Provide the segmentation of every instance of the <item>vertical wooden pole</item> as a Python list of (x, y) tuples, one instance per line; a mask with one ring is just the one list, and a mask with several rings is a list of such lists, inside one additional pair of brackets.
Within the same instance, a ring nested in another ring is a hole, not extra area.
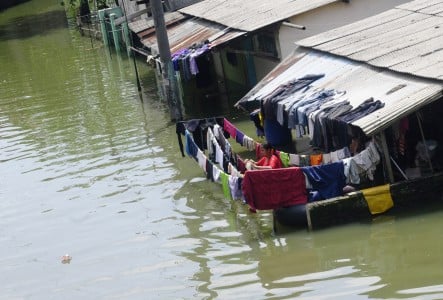
[(427, 144), (426, 145), (426, 140), (424, 134), (424, 132), (422, 126), (421, 119), (418, 112), (416, 112), (416, 115), (420, 131), (422, 139), (423, 144), (425, 148), (425, 152), (427, 157), (429, 166), (432, 174), (434, 173), (433, 171), (433, 167), (430, 156)]
[(102, 36), (102, 39), (105, 47), (108, 47), (109, 44), (107, 32), (105, 21), (105, 9), (98, 11), (98, 13), (100, 24)]
[(163, 66), (162, 70), (163, 74), (163, 81), (162, 85), (165, 91), (166, 99), (169, 105), (170, 111), (171, 119), (176, 120), (181, 120), (183, 117), (180, 102), (179, 104), (179, 99), (176, 94), (177, 88), (176, 78), (175, 78), (171, 59), (171, 55), (169, 42), (164, 17), (164, 12), (161, 0), (151, 0), (150, 2), (152, 14), (154, 22), (159, 53), (161, 62)]
[(388, 178), (390, 183), (394, 183), (394, 177), (391, 163), (390, 158), (390, 156), (386, 140), (385, 132), (383, 130), (380, 134), (381, 141), (384, 160), (385, 166), (388, 174)]
[(114, 43), (115, 49), (117, 53), (120, 53), (120, 39), (118, 33), (117, 26), (116, 28), (115, 21), (116, 15), (115, 13), (111, 13), (110, 16), (110, 20), (111, 24), (112, 32)]

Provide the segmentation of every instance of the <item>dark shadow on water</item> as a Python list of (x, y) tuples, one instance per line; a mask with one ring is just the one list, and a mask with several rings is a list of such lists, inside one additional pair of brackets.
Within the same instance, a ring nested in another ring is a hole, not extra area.
[(0, 12), (4, 10), (20, 4), (30, 1), (31, 0), (1, 0), (0, 5)]
[(68, 24), (66, 14), (64, 10), (56, 10), (52, 11), (46, 12), (39, 14), (29, 15), (12, 19), (9, 23), (0, 25), (0, 40), (24, 39), (32, 37), (38, 35), (44, 35), (48, 32), (61, 28), (67, 28)]

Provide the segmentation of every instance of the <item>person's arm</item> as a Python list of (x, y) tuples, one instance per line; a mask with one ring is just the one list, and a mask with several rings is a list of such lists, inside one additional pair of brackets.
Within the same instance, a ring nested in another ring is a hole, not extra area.
[(272, 169), (272, 167), (270, 166), (259, 166), (255, 164), (254, 166), (253, 164), (253, 168), (257, 170)]
[(259, 170), (268, 169), (272, 169), (272, 167), (268, 165), (268, 159), (265, 157), (263, 157), (257, 162), (253, 164), (252, 165), (253, 169)]

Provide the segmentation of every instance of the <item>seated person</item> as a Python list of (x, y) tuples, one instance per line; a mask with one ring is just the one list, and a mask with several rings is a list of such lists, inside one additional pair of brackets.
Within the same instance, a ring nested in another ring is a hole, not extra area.
[(247, 160), (245, 161), (246, 167), (246, 169), (251, 170), (274, 169), (283, 167), (279, 157), (275, 154), (275, 149), (268, 143), (266, 143), (262, 145), (261, 150), (261, 159), (256, 162), (253, 160)]

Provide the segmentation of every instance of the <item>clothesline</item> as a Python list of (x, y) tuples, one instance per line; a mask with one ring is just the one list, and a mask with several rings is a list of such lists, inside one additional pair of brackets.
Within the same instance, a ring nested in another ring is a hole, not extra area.
[[(223, 133), (226, 132), (225, 127), (232, 133), (235, 129), (236, 134), (238, 131), (233, 124), (223, 118), (223, 129), (217, 122), (212, 126), (207, 126), (206, 136), (206, 140), (208, 152), (208, 157), (204, 152), (196, 143), (192, 135), (188, 129), (185, 130), (186, 144), (186, 153), (195, 159), (206, 174), (207, 178), (222, 184), (223, 192), (226, 198), (235, 200), (242, 199), (253, 207), (260, 209), (256, 204), (251, 203), (252, 199), (246, 199), (244, 195), (243, 176), (239, 171), (245, 171), (240, 169), (241, 162), (241, 158), (231, 150), (232, 148)], [(331, 198), (341, 195), (345, 183), (360, 183), (360, 176), (365, 176), (373, 181), (373, 172), (380, 159), (374, 140), (363, 151), (353, 157), (349, 157), (338, 161), (320, 165), (283, 169), (300, 169), (305, 174), (306, 180), (306, 188), (318, 190), (321, 199)], [(281, 190), (276, 186), (275, 192), (278, 194)], [(269, 203), (259, 207), (269, 207)], [(278, 174), (281, 169), (273, 171)], [(292, 154), (287, 154), (288, 158)], [(279, 204), (276, 202), (271, 205)]]
[[(336, 162), (343, 161), (345, 168), (345, 174), (348, 179), (346, 183), (355, 184), (360, 184), (362, 176), (373, 180), (373, 173), (375, 170), (376, 166), (380, 161), (380, 155), (375, 143), (372, 139), (363, 151), (351, 156), (348, 146), (338, 150), (326, 153), (317, 153), (308, 155), (304, 155), (292, 153), (287, 153), (283, 151), (276, 151), (276, 155), (278, 155), (284, 167), (301, 167), (321, 165), (325, 165)], [(238, 134), (248, 141), (248, 145), (246, 148), (249, 150), (256, 150), (256, 156), (259, 152), (260, 143), (254, 141), (255, 144), (252, 148), (250, 141), (252, 139), (244, 134), (225, 118), (224, 117), (223, 124), (224, 130), (239, 143)]]
[(173, 64), (174, 70), (177, 71), (182, 70), (184, 74), (185, 79), (189, 79), (191, 75), (196, 76), (199, 72), (199, 68), (197, 62), (197, 58), (210, 50), (211, 48), (210, 44), (203, 44), (196, 47), (191, 48), (187, 48), (181, 49), (175, 52), (171, 55), (171, 59)]

